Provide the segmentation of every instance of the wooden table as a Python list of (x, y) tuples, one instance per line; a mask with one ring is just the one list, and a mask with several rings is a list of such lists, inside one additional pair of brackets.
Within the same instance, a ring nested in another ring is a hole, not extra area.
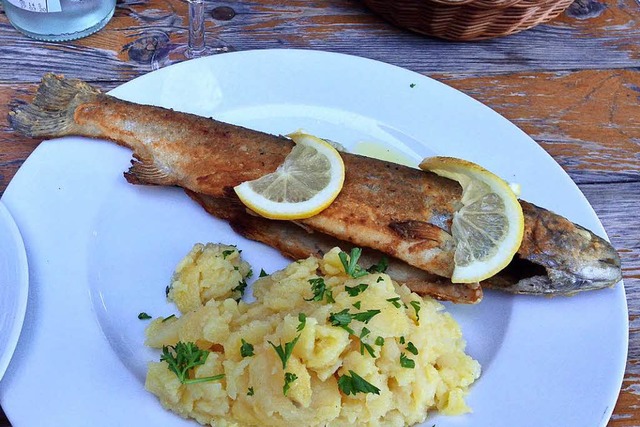
[[(638, 215), (640, 204), (640, 6), (637, 0), (579, 0), (553, 22), (522, 33), (490, 41), (460, 43), (439, 41), (393, 27), (371, 13), (357, 0), (328, 0), (313, 2), (302, 0), (255, 0), (251, 2), (212, 1), (207, 4), (207, 42), (211, 45), (225, 45), (231, 50), (278, 48), (307, 48), (352, 54), (387, 62), (430, 76), (462, 91), (488, 105), (523, 129), (551, 154), (579, 186), (595, 209), (621, 257), (629, 308), (630, 331), (629, 356), (622, 390), (610, 426), (640, 426), (640, 222)], [(119, 2), (113, 20), (99, 33), (78, 41), (60, 44), (39, 42), (24, 37), (12, 27), (0, 8), (0, 196), (22, 163), (39, 142), (15, 135), (9, 127), (6, 118), (11, 102), (31, 94), (43, 73), (50, 71), (84, 79), (104, 90), (109, 90), (133, 78), (154, 70), (152, 58), (165, 58), (175, 46), (186, 43), (187, 4), (178, 0), (127, 0)], [(0, 426), (8, 422), (0, 414)]]

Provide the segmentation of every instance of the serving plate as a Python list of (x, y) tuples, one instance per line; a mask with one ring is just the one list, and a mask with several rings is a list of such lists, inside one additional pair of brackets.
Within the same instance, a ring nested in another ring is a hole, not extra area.
[[(177, 310), (165, 300), (165, 288), (177, 263), (197, 241), (236, 244), (255, 271), (271, 272), (288, 264), (275, 250), (233, 234), (227, 224), (207, 215), (179, 189), (127, 185), (121, 173), (128, 169), (131, 152), (108, 142), (71, 137), (43, 142), (18, 171), (3, 196), (22, 231), (31, 263), (33, 303), (28, 306), (26, 331), (0, 390), (0, 402), (14, 426), (52, 425), (118, 425), (196, 426), (162, 409), (156, 398), (143, 389), (146, 364), (160, 356), (143, 346), (145, 321), (137, 320), (138, 312), (167, 316)], [(604, 230), (584, 196), (557, 163), (529, 137), (491, 109), (449, 87), (414, 72), (367, 59), (325, 52), (293, 50), (265, 50), (230, 53), (189, 61), (161, 69), (120, 86), (110, 94), (127, 100), (175, 108), (279, 135), (301, 128), (354, 150), (387, 151), (415, 166), (426, 155), (447, 155), (469, 159), (522, 186), (522, 198), (559, 213), (605, 237)], [(474, 413), (452, 418), (431, 413), (425, 426), (541, 426), (605, 426), (611, 414), (620, 389), (626, 359), (628, 331), (625, 291), (621, 283), (612, 288), (564, 298), (514, 296), (488, 291), (480, 305), (446, 307), (462, 326), (469, 353), (481, 363), (484, 371), (467, 396)]]
[(25, 249), (20, 232), (7, 208), (0, 201), (0, 380), (1, 380), (10, 362), (19, 338), (26, 310), (28, 294), (28, 267)]

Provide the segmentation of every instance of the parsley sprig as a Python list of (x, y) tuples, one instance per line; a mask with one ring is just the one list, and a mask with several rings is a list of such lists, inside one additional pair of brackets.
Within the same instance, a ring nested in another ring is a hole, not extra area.
[(335, 302), (331, 289), (327, 289), (325, 281), (322, 277), (307, 280), (310, 283), (314, 296), (304, 301), (322, 301), (326, 298), (327, 302), (331, 303)]
[(363, 283), (357, 285), (352, 287), (348, 286), (345, 285), (345, 289), (349, 295), (349, 296), (354, 297), (365, 291), (368, 287), (370, 285)]
[(286, 371), (285, 376), (283, 390), (283, 394), (286, 396), (289, 390), (292, 383), (298, 379), (297, 375), (293, 373), (287, 372)]
[(360, 352), (363, 356), (364, 354), (364, 350), (366, 350), (370, 356), (375, 358), (375, 352), (372, 346), (364, 341), (365, 337), (370, 334), (370, 330), (368, 328), (364, 327), (363, 327), (361, 331), (359, 338), (358, 336), (360, 343)]
[[(409, 368), (411, 369), (415, 368), (415, 361), (411, 359), (403, 352), (400, 356), (400, 363), (401, 367), (405, 368)], [(412, 342), (408, 342), (406, 348), (407, 351), (414, 355), (418, 355), (418, 350)], [(405, 343), (404, 337), (402, 337), (400, 341), (401, 345)]]
[(409, 368), (411, 369), (415, 368), (415, 361), (407, 357), (406, 353), (401, 353), (400, 358), (400, 363), (401, 367), (405, 368)]
[[(364, 312), (354, 313), (350, 313), (348, 308), (338, 312), (329, 314), (329, 320), (333, 326), (338, 326), (346, 330), (350, 334), (356, 336), (354, 330), (349, 326), (353, 320), (361, 321), (366, 324), (376, 315), (380, 313), (380, 310), (368, 310)], [(358, 337), (360, 344), (360, 353), (364, 354), (365, 349), (371, 357), (375, 357), (375, 352), (372, 346), (364, 341), (365, 337), (370, 334), (370, 329), (363, 327)]]
[(247, 284), (246, 279), (242, 279), (244, 280), (239, 281), (237, 286), (232, 289), (232, 292), (237, 292), (241, 295), (237, 298), (235, 298), (237, 302), (238, 301), (244, 296), (245, 291), (247, 287)]
[[(282, 363), (283, 369), (285, 369), (288, 361), (292, 354), (293, 350), (301, 335), (299, 333), (292, 341), (284, 344), (284, 347), (281, 343), (277, 346), (270, 341), (268, 342), (274, 349), (278, 355)], [(306, 324), (306, 315), (303, 313), (299, 313), (298, 318), (300, 323), (297, 327), (297, 331), (300, 332), (303, 330)]]
[(387, 269), (389, 264), (388, 262), (388, 258), (384, 255), (379, 262), (375, 264), (370, 266), (367, 270), (369, 273), (385, 273)]
[(298, 319), (300, 323), (299, 324), (296, 329), (297, 332), (301, 332), (304, 328), (306, 325), (306, 314), (301, 312), (301, 313), (298, 314)]
[(368, 310), (364, 312), (354, 313), (350, 313), (348, 308), (336, 313), (330, 313), (329, 320), (333, 326), (337, 326), (341, 327), (351, 334), (355, 334), (353, 330), (349, 326), (352, 320), (362, 321), (366, 324), (376, 315), (382, 311), (376, 309), (374, 310)]
[(241, 339), (241, 343), (240, 352), (242, 358), (247, 357), (254, 356), (254, 346), (250, 343), (249, 343), (242, 338)]
[(400, 302), (400, 297), (394, 297), (396, 298), (391, 298), (385, 300), (395, 305), (394, 306), (394, 307), (399, 308), (402, 306)]
[(338, 380), (338, 386), (341, 391), (347, 395), (361, 393), (369, 393), (380, 394), (380, 389), (368, 382), (352, 370), (348, 370), (351, 376), (345, 374), (341, 376)]
[(274, 349), (278, 355), (282, 363), (283, 369), (286, 369), (286, 365), (288, 361), (292, 354), (293, 349), (300, 337), (298, 334), (293, 340), (284, 344), (284, 347), (281, 343), (277, 346), (270, 341), (267, 341)]
[(362, 252), (362, 249), (356, 247), (351, 250), (350, 254), (341, 251), (338, 255), (346, 273), (353, 278), (357, 278), (362, 277), (369, 273), (357, 264)]
[(413, 354), (416, 355), (418, 354), (418, 350), (415, 345), (411, 342), (408, 342), (406, 347), (407, 351), (408, 351)]
[(419, 313), (421, 308), (420, 302), (416, 301), (411, 301), (410, 304), (414, 309), (415, 311), (417, 323), (418, 321), (419, 323), (420, 319)]
[(202, 350), (193, 342), (184, 342), (178, 341), (175, 346), (163, 346), (160, 361), (167, 362), (169, 369), (174, 372), (182, 384), (192, 384), (219, 380), (224, 378), (224, 374), (213, 376), (197, 378), (189, 378), (189, 371), (196, 367), (204, 364), (210, 351)]

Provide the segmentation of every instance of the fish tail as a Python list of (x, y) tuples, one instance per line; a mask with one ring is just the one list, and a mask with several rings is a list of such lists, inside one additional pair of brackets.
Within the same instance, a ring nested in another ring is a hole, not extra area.
[(33, 102), (16, 106), (9, 114), (9, 122), (15, 131), (31, 137), (54, 137), (72, 134), (77, 131), (77, 126), (74, 121), (74, 110), (80, 103), (95, 99), (101, 92), (86, 83), (76, 79), (68, 79), (52, 73), (47, 73), (43, 77)]

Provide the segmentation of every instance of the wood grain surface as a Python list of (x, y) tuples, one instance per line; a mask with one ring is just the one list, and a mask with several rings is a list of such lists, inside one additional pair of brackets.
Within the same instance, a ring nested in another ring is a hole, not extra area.
[[(479, 42), (447, 42), (415, 34), (392, 26), (371, 13), (358, 0), (253, 0), (249, 1), (207, 1), (207, 44), (231, 50), (279, 48), (315, 49), (357, 55), (397, 65), (435, 78), (475, 98), (496, 110), (533, 137), (564, 169), (579, 186), (595, 210), (621, 256), (629, 310), (630, 330), (629, 356), (621, 394), (609, 425), (617, 427), (640, 426), (640, 189), (640, 3), (636, 0), (578, 0), (556, 20), (512, 36)], [(184, 60), (174, 51), (187, 41), (187, 2), (176, 0), (119, 0), (114, 18), (103, 30), (85, 39), (64, 43), (47, 43), (28, 39), (13, 28), (0, 8), (0, 196), (21, 164), (39, 142), (13, 134), (5, 117), (15, 99), (26, 99), (34, 90), (43, 73), (51, 71), (86, 80), (106, 91), (154, 69)], [(7, 421), (0, 415), (0, 425), (7, 425)]]

